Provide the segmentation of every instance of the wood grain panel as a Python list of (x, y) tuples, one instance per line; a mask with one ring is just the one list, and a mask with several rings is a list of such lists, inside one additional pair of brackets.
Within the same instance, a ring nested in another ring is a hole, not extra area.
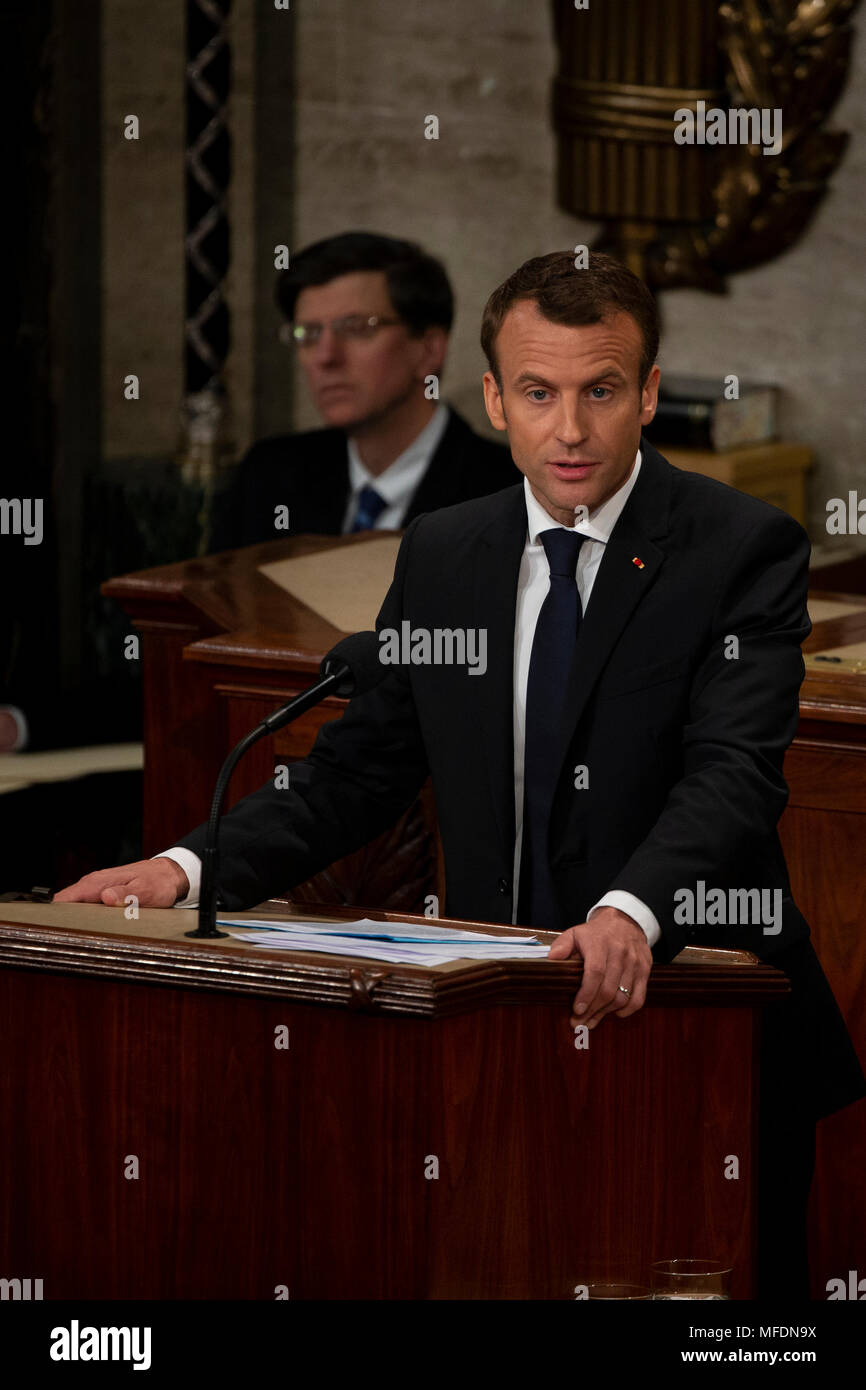
[[(811, 928), (813, 944), (847, 1024), (862, 1064), (866, 1068), (866, 880), (862, 871), (866, 825), (863, 812), (864, 749), (814, 745), (802, 749), (794, 745), (785, 766), (792, 762), (792, 800), (780, 823), (780, 835), (789, 868), (794, 896)], [(815, 1177), (810, 1198), (809, 1241), (813, 1299), (825, 1299), (828, 1279), (843, 1277), (863, 1259), (863, 1234), (866, 1230), (866, 1190), (862, 1179), (866, 1166), (866, 1101), (861, 1101), (818, 1123)]]
[[(23, 906), (3, 928), (7, 956), (0, 972), (0, 1025), (4, 1049), (18, 1061), (0, 1072), (0, 1125), (15, 1138), (0, 1173), (0, 1260), (7, 1271), (44, 1279), (46, 1298), (274, 1299), (276, 1285), (287, 1285), (292, 1299), (565, 1298), (599, 1266), (647, 1276), (649, 1259), (694, 1253), (735, 1259), (734, 1296), (747, 1296), (753, 1287), (754, 1194), (748, 1164), (754, 1118), (755, 1007), (786, 982), (764, 965), (665, 966), (640, 1016), (591, 1035), (589, 1051), (575, 1050), (566, 1007), (575, 967), (546, 965), (558, 997), (536, 998), (499, 966), (486, 996), (485, 966), (463, 962), (436, 971), (396, 968), (408, 991), (405, 1011), (389, 1016), (274, 996), (278, 976), (320, 978), (320, 968), (307, 960), (274, 962), (271, 992), (242, 993), (239, 963), (261, 955), (242, 945), (203, 948), (232, 966), (219, 988), (189, 988), (182, 961), (198, 959), (197, 943), (150, 939), (168, 971), (161, 983), (122, 979), (117, 960), (135, 964), (146, 944), (117, 925), (93, 974), (58, 973), (29, 940)], [(410, 986), (422, 975), (444, 989), (469, 981), (455, 1013), (413, 1018)], [(716, 1182), (726, 1151), (744, 1155), (744, 1181)], [(275, 1028), (289, 1028), (289, 1050), (274, 1048)], [(137, 1180), (124, 1176), (132, 1155), (140, 1164)], [(150, 913), (147, 920), (176, 920), (177, 913)], [(69, 931), (70, 943), (95, 934)], [(31, 968), (15, 969), (14, 951)]]

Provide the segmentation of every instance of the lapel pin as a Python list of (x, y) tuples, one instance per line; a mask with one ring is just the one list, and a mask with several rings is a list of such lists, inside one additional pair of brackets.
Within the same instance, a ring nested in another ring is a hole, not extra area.
[(639, 557), (635, 556), (632, 560), (633, 564), (640, 569), (645, 568), (645, 564)]

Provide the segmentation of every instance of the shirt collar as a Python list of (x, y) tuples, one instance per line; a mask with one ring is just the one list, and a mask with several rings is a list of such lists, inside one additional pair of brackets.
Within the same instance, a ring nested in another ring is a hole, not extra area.
[(637, 480), (643, 457), (639, 448), (631, 472), (628, 478), (615, 493), (589, 514), (589, 518), (575, 527), (570, 528), (553, 519), (532, 493), (528, 480), (524, 475), (524, 491), (527, 510), (529, 543), (535, 545), (540, 544), (539, 537), (542, 531), (558, 526), (564, 529), (575, 529), (577, 533), (606, 544)]
[(347, 441), (350, 485), (354, 495), (365, 486), (372, 486), (385, 502), (391, 504), (399, 500), (407, 478), (413, 475), (416, 470), (423, 472), (438, 447), (449, 421), (449, 411), (443, 402), (436, 407), (428, 423), (410, 444), (383, 472), (376, 476), (372, 475), (362, 462), (354, 441), (350, 436)]

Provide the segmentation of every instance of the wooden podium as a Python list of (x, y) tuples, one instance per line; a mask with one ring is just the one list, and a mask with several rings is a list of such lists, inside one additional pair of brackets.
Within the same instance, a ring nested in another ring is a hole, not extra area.
[[(82, 905), (4, 904), (0, 906), (0, 1006), (6, 1055), (16, 1061), (0, 1073), (0, 1117), (7, 1157), (0, 1178), (0, 1261), (5, 1277), (41, 1278), (46, 1299), (274, 1299), (284, 1290), (291, 1299), (573, 1299), (577, 1287), (600, 1277), (648, 1282), (651, 1261), (678, 1257), (721, 1258), (733, 1264), (732, 1298), (754, 1293), (756, 1088), (760, 1014), (790, 989), (785, 976), (743, 952), (688, 949), (670, 965), (653, 969), (645, 1008), (629, 1020), (605, 1020), (579, 1050), (568, 1017), (581, 972), (578, 962), (463, 961), (427, 968), (265, 949), (231, 939), (205, 942), (186, 939), (191, 913), (142, 909), (139, 921), (126, 921), (122, 910)], [(739, 1181), (724, 1178), (729, 1154), (740, 1156)], [(288, 1029), (288, 1048), (274, 1046), (280, 1029)], [(257, 914), (286, 912), (285, 904), (270, 904)]]
[[(205, 818), (219, 763), (244, 732), (315, 678), (321, 657), (344, 633), (272, 583), (259, 567), (282, 558), (364, 543), (364, 537), (299, 537), (120, 577), (104, 586), (104, 593), (119, 600), (142, 635), (145, 714), (144, 852), (157, 853)], [(809, 595), (814, 629), (804, 646), (807, 670), (800, 696), (800, 728), (784, 764), (791, 795), (779, 827), (795, 897), (811, 926), (814, 945), (866, 1066), (866, 940), (862, 919), (862, 850), (866, 820), (866, 596), (822, 591)], [(391, 832), (291, 892), (295, 902), (372, 903), (401, 913), (422, 911), (427, 893), (444, 902), (444, 883), (430, 786)], [(811, 1204), (810, 1241), (814, 1298), (826, 1297), (826, 1280), (857, 1265), (866, 1217), (866, 1191), (860, 1179), (866, 1159), (866, 1101), (824, 1120), (818, 1130), (818, 1157)], [(332, 699), (271, 739), (262, 741), (242, 763), (232, 783), (231, 801), (253, 790), (270, 776), (275, 762), (303, 757), (322, 722), (338, 715), (344, 702)]]

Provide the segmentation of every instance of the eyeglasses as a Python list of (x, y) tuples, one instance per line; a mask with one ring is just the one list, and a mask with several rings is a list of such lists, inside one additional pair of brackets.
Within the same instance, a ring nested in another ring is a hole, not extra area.
[(380, 327), (402, 323), (399, 318), (376, 315), (365, 316), (360, 314), (350, 314), (331, 321), (328, 325), (318, 322), (284, 325), (280, 335), (282, 342), (292, 342), (299, 347), (311, 347), (318, 342), (325, 326), (330, 327), (336, 336), (345, 340), (364, 340), (372, 338)]

